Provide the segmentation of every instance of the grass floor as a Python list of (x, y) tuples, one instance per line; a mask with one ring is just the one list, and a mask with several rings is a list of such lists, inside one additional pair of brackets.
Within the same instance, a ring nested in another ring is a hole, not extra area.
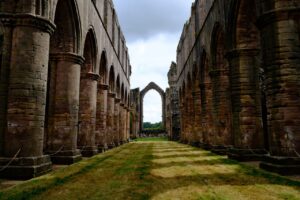
[(78, 199), (160, 199), (165, 200), (170, 199), (195, 199), (199, 200), (204, 199), (226, 199), (230, 200), (239, 199), (252, 199), (256, 200), (277, 199), (300, 199), (300, 182), (293, 181), (229, 160), (224, 157), (214, 155), (209, 152), (173, 142), (155, 140), (151, 141), (136, 141), (94, 157), (80, 162), (69, 167), (60, 169), (47, 175), (25, 182), (14, 187), (0, 191), (0, 199), (10, 199), (14, 200), (23, 199), (63, 200)]

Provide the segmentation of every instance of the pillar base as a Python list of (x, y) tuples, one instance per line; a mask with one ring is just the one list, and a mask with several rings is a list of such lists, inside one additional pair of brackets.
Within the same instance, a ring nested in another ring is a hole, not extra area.
[(300, 158), (298, 157), (283, 157), (269, 156), (265, 156), (265, 157), (264, 161), (260, 163), (260, 168), (261, 168), (268, 171), (277, 173), (281, 175), (300, 175)]
[(229, 146), (217, 145), (213, 145), (210, 147), (212, 147), (211, 151), (216, 154), (221, 155), (227, 155), (229, 151), (229, 149), (233, 148)]
[(95, 145), (94, 147), (84, 147), (81, 151), (82, 156), (85, 157), (92, 157), (98, 154), (98, 149)]
[(101, 145), (98, 145), (98, 153), (104, 153), (106, 150), (107, 152), (108, 146), (105, 144)]
[[(0, 172), (0, 177), (3, 178), (19, 180), (24, 180), (29, 179), (43, 175), (51, 171), (52, 169), (52, 164), (50, 158), (50, 156), (46, 155), (39, 157), (26, 157), (16, 158), (7, 168)], [(12, 158), (5, 158), (1, 157), (0, 160), (0, 170), (10, 162)]]
[(114, 143), (110, 143), (109, 145), (108, 143), (108, 149), (111, 149), (115, 148), (115, 144)]
[(262, 149), (244, 149), (230, 148), (228, 154), (227, 154), (229, 159), (231, 159), (239, 161), (260, 161), (264, 160), (265, 155), (269, 154), (268, 153), (266, 150)]
[(191, 142), (188, 144), (194, 147), (199, 147), (200, 146), (200, 142), (198, 141), (193, 141), (195, 142)]
[(121, 142), (117, 141), (119, 142), (115, 142), (115, 146), (117, 147), (121, 145)]
[[(76, 150), (62, 151), (56, 154), (51, 156), (51, 161), (55, 164), (69, 165), (73, 164), (82, 160), (82, 156), (79, 150), (78, 149)], [(46, 152), (49, 153), (50, 155), (54, 153), (56, 152)]]
[(204, 143), (199, 143), (199, 148), (210, 151), (212, 149), (212, 145)]

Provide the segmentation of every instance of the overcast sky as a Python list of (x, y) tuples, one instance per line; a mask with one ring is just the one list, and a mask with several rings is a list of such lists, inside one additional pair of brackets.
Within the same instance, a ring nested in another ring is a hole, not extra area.
[[(152, 81), (156, 83), (164, 90), (168, 87), (167, 73), (171, 64), (171, 61), (176, 61), (176, 49), (182, 30), (184, 24), (188, 19), (190, 15), (191, 5), (194, 0), (114, 0), (114, 3), (122, 30), (125, 36), (129, 51), (132, 68), (131, 84), (131, 88), (135, 88), (139, 87), (141, 91), (145, 87)], [(144, 121), (151, 122), (157, 122), (161, 121), (161, 99), (158, 93), (151, 90), (146, 95), (144, 99)]]

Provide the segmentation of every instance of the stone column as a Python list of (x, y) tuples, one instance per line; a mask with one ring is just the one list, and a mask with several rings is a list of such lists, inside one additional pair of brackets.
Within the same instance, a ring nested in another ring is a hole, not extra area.
[(266, 152), (264, 149), (264, 133), (263, 133), (260, 96), (261, 92), (259, 86), (259, 67), (260, 63), (257, 62), (259, 55), (259, 49), (237, 49), (228, 53), (227, 57), (230, 63), (231, 69), (231, 80), (232, 88), (231, 86), (233, 121), (234, 148), (230, 150), (229, 157), (238, 160), (254, 160), (261, 159)]
[(59, 53), (50, 55), (50, 78), (49, 93), (48, 91), (49, 98), (47, 126), (46, 151), (52, 155), (51, 158), (52, 162), (59, 164), (71, 164), (81, 160), (81, 156), (80, 152), (77, 148), (77, 139), (79, 127), (78, 119), (79, 105), (80, 69), (84, 61), (83, 57), (70, 53)]
[(180, 119), (181, 125), (180, 141), (183, 143), (185, 143), (186, 139), (185, 134), (185, 104), (183, 100), (181, 100), (180, 105), (180, 110), (181, 116), (180, 114), (181, 120)]
[(50, 157), (43, 154), (44, 127), (45, 121), (45, 112), (47, 85), (50, 35), (53, 33), (55, 27), (49, 20), (28, 14), (19, 14), (12, 16), (0, 16), (2, 20), (14, 20), (15, 27), (12, 33), (12, 44), (10, 62), (9, 85), (7, 97), (7, 125), (4, 134), (4, 141), (3, 156), (0, 160), (0, 168), (7, 165), (15, 155), (17, 157), (5, 170), (0, 172), (0, 177), (19, 179), (26, 179), (38, 176), (51, 170), (51, 164)]
[(202, 115), (203, 143), (202, 147), (206, 149), (211, 149), (212, 144), (214, 135), (213, 126), (212, 107), (212, 89), (211, 85), (210, 77), (205, 77), (205, 82), (203, 82), (200, 84), (201, 92), (201, 97)]
[(128, 109), (125, 103), (124, 108), (123, 116), (124, 124), (123, 134), (124, 138), (124, 142), (127, 142), (127, 124), (128, 126), (127, 121), (127, 116), (128, 118), (127, 113), (127, 109)]
[(125, 129), (124, 123), (125, 125), (124, 120), (124, 104), (122, 101), (120, 104), (119, 120), (119, 125), (120, 127), (119, 132), (119, 136), (121, 144), (123, 144), (125, 142), (124, 135), (124, 127)]
[(231, 129), (232, 131), (231, 114), (231, 100), (230, 102), (231, 97), (230, 93), (229, 76), (229, 70), (225, 69), (217, 69), (219, 70), (214, 70), (210, 72), (213, 81), (212, 84), (212, 90), (213, 94), (212, 98), (213, 130), (213, 149), (223, 149), (227, 146), (232, 145), (232, 136)]
[(120, 100), (119, 98), (115, 98), (114, 115), (114, 142), (115, 146), (120, 146), (120, 140), (121, 142), (120, 135), (120, 121), (119, 117), (120, 109)]
[(271, 3), (265, 1), (261, 2), (264, 8), (263, 12), (258, 21), (259, 28), (261, 29), (261, 35), (263, 43), (263, 64), (266, 74), (266, 90), (267, 100), (269, 136), (270, 140), (270, 151), (271, 155), (266, 162), (260, 165), (265, 169), (270, 170), (284, 174), (300, 174), (300, 161), (299, 157), (300, 147), (300, 102), (300, 81), (299, 69), (300, 61), (299, 57), (300, 53), (299, 20), (300, 4), (295, 2), (288, 2), (284, 0), (278, 0)]
[(115, 134), (114, 131), (114, 114), (115, 98), (116, 94), (114, 93), (109, 92), (108, 94), (107, 103), (107, 144), (110, 149), (114, 147), (113, 135)]
[[(194, 144), (194, 130), (193, 125), (194, 120), (193, 101), (193, 96), (192, 91), (188, 91), (186, 99), (187, 104), (186, 105), (186, 119), (187, 135), (188, 143), (192, 145)], [(191, 88), (190, 90), (192, 90)]]
[(128, 107), (126, 111), (127, 120), (126, 121), (127, 125), (126, 130), (126, 142), (129, 142), (130, 136), (130, 108)]
[(107, 144), (107, 131), (106, 127), (107, 117), (107, 100), (108, 90), (109, 86), (105, 84), (98, 84), (97, 106), (96, 123), (96, 143), (98, 146), (98, 148), (99, 152), (103, 152), (108, 149)]
[(12, 43), (13, 23), (12, 19), (6, 18), (5, 17), (0, 15), (0, 43), (2, 44), (0, 47), (0, 102), (0, 157), (5, 155), (4, 154), (4, 136), (7, 124), (7, 120), (6, 116), (7, 108), (8, 89), (9, 79), (10, 61), (12, 50)]
[(81, 149), (81, 154), (86, 157), (90, 157), (95, 155), (99, 152), (95, 142), (96, 119), (97, 94), (97, 83), (99, 79), (99, 75), (92, 73), (81, 73), (80, 90), (80, 103), (79, 116), (80, 126), (78, 136), (78, 148)]
[(194, 131), (195, 145), (199, 146), (199, 143), (203, 142), (202, 130), (202, 126), (201, 109), (201, 93), (198, 80), (195, 85), (196, 85), (195, 90), (193, 95), (194, 103), (194, 124), (193, 122)]

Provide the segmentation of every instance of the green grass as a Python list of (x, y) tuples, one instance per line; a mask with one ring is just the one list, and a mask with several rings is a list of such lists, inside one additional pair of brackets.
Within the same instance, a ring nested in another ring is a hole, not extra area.
[(133, 141), (140, 142), (148, 142), (146, 141), (151, 142), (164, 141), (168, 141), (168, 138), (166, 137), (148, 137), (144, 138), (138, 138)]
[(166, 139), (158, 138), (143, 138), (136, 141), (65, 168), (62, 168), (55, 172), (26, 182), (11, 188), (0, 191), (0, 199), (10, 199), (14, 200), (23, 199), (37, 199), (47, 200), (57, 199), (61, 200), (78, 199), (160, 199), (164, 200), (171, 199), (196, 199), (207, 200), (214, 199), (218, 200), (251, 199), (259, 200), (272, 199), (300, 199), (300, 182), (295, 181), (244, 165), (234, 161), (226, 159), (224, 156), (218, 156), (203, 150), (173, 142), (166, 141)]

